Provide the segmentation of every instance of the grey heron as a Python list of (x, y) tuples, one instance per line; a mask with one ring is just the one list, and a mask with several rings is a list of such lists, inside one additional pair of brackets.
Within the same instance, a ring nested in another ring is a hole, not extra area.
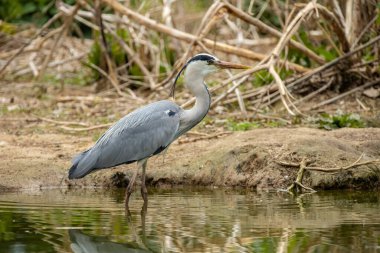
[(205, 117), (209, 110), (211, 102), (211, 98), (204, 80), (207, 75), (219, 69), (227, 68), (232, 69), (246, 69), (250, 67), (243, 65), (219, 60), (217, 57), (204, 53), (200, 53), (189, 59), (179, 72), (176, 77), (172, 87), (172, 93), (174, 97), (175, 86), (180, 75), (184, 71), (184, 81), (185, 85), (196, 98), (194, 106), (190, 109), (183, 109), (172, 101), (164, 100), (152, 103), (135, 110), (122, 118), (107, 130), (98, 140), (94, 146), (73, 158), (72, 162), (72, 166), (69, 171), (69, 179), (78, 179), (98, 170), (112, 167), (123, 164), (127, 164), (137, 162), (138, 167), (131, 178), (125, 194), (125, 204), (128, 209), (129, 200), (139, 169), (142, 168), (141, 183), (141, 194), (145, 202), (147, 202), (147, 191), (145, 183), (145, 179), (147, 163), (148, 158), (158, 154), (167, 149), (172, 142), (195, 126)]

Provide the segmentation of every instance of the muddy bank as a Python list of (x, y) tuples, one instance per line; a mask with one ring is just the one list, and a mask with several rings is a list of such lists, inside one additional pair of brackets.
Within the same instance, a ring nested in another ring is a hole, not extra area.
[[(357, 160), (363, 152), (363, 161), (380, 158), (380, 128), (354, 129), (343, 129), (332, 131), (326, 131), (306, 128), (286, 129), (276, 129), (260, 129), (244, 132), (236, 132), (226, 137), (183, 144), (173, 143), (165, 155), (152, 158), (148, 161), (147, 181), (150, 186), (190, 185), (242, 186), (254, 189), (285, 188), (296, 178), (297, 168), (279, 165), (276, 161), (298, 162), (305, 157), (309, 162), (309, 166), (314, 166), (328, 168), (348, 165)], [(67, 176), (67, 171), (70, 165), (71, 157), (76, 153), (90, 146), (93, 142), (90, 137), (81, 137), (62, 134), (35, 134), (19, 136), (1, 133), (0, 138), (0, 190), (19, 189), (36, 189), (54, 187), (106, 187), (125, 186), (136, 167), (132, 164), (97, 172), (83, 179), (68, 181)], [(353, 188), (371, 188), (380, 186), (380, 164), (369, 164), (333, 174), (314, 171), (307, 171), (303, 181), (305, 185), (318, 189)]]

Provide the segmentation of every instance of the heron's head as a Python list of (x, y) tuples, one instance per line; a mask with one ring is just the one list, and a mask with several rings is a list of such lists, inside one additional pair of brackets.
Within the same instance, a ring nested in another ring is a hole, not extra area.
[(218, 58), (212, 55), (204, 53), (196, 55), (188, 60), (186, 64), (182, 68), (177, 75), (173, 84), (171, 92), (171, 96), (174, 96), (174, 92), (176, 83), (182, 72), (186, 69), (185, 74), (187, 78), (190, 78), (190, 80), (195, 80), (199, 78), (204, 79), (207, 75), (216, 71), (220, 69), (247, 69), (251, 67), (245, 65), (229, 62), (219, 60)]

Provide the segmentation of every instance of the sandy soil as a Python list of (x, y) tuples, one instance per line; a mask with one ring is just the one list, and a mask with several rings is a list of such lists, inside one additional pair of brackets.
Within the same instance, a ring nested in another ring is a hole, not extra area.
[[(148, 184), (152, 186), (189, 185), (241, 186), (254, 189), (285, 188), (296, 178), (297, 168), (288, 167), (280, 165), (275, 161), (299, 162), (303, 157), (307, 158), (309, 165), (327, 168), (349, 165), (356, 160), (364, 153), (363, 160), (380, 159), (380, 128), (352, 129), (343, 129), (332, 131), (328, 131), (306, 128), (277, 128), (275, 129), (260, 129), (243, 132), (235, 132), (230, 135), (215, 139), (181, 144), (177, 142), (173, 143), (166, 154), (151, 158), (148, 163), (147, 178)], [(27, 190), (54, 187), (123, 187), (128, 183), (128, 179), (136, 168), (135, 164), (120, 166), (116, 168), (99, 171), (79, 180), (67, 180), (67, 174), (72, 156), (93, 144), (92, 138), (84, 136), (80, 137), (67, 134), (40, 134), (36, 133), (22, 134), (11, 134), (2, 132), (0, 136), (0, 189), (4, 190), (13, 189), (23, 189)], [(346, 188), (371, 188), (380, 186), (380, 164), (369, 164), (333, 174), (313, 171), (305, 173), (304, 184), (317, 189)]]

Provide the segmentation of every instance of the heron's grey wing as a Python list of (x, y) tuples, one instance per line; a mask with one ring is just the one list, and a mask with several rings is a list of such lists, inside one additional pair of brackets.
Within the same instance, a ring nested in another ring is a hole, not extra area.
[(91, 149), (79, 155), (75, 160), (77, 164), (76, 168), (70, 169), (69, 178), (80, 178), (97, 169), (112, 167), (121, 164), (140, 160), (149, 157), (162, 151), (174, 140), (180, 124), (180, 107), (171, 101), (160, 101), (141, 108), (129, 114), (117, 122), (108, 130), (104, 134)]
[[(97, 143), (96, 147), (98, 147), (101, 151), (96, 167), (100, 168), (114, 166), (123, 163), (140, 160), (160, 152), (171, 143), (179, 127), (179, 123), (178, 106), (173, 103), (169, 104), (163, 103), (140, 110), (126, 118), (115, 128), (115, 131), (105, 134), (104, 138)], [(172, 104), (176, 106), (174, 108)]]

